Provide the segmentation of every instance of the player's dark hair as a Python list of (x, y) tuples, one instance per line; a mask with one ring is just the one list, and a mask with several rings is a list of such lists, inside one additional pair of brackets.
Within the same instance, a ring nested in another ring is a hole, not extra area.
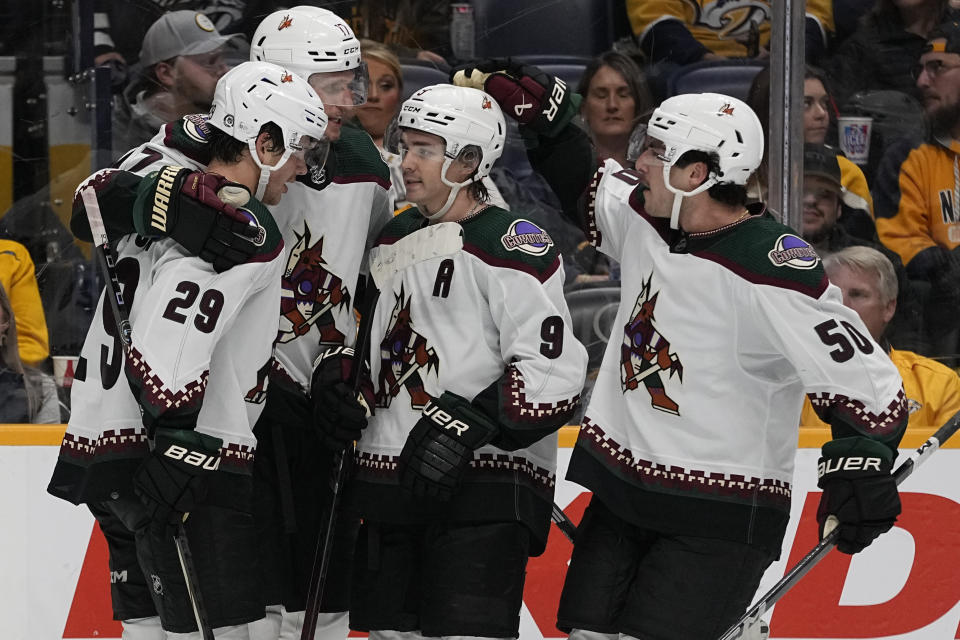
[[(712, 185), (707, 191), (708, 195), (715, 200), (725, 205), (732, 206), (744, 206), (747, 201), (747, 191), (744, 185), (728, 183)], [(719, 160), (718, 155), (698, 150), (691, 150), (683, 154), (674, 165), (683, 168), (697, 162), (701, 162), (707, 165), (708, 172), (719, 173)]]
[[(208, 142), (211, 155), (211, 159), (216, 159), (228, 164), (234, 164), (240, 160), (244, 151), (248, 149), (248, 145), (234, 138), (212, 125), (208, 125), (211, 131)], [(268, 122), (262, 126), (259, 133), (267, 133), (269, 137), (268, 151), (275, 153), (284, 151), (283, 137), (279, 126), (272, 122)]]

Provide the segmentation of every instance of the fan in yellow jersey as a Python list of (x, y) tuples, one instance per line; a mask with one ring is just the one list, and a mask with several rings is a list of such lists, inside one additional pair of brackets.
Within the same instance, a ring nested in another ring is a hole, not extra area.
[[(862, 246), (853, 246), (827, 256), (822, 260), (829, 279), (843, 291), (844, 304), (857, 311), (873, 338), (885, 347), (903, 379), (909, 414), (908, 428), (940, 427), (960, 409), (960, 377), (948, 367), (936, 361), (909, 351), (893, 349), (883, 338), (884, 331), (896, 311), (897, 301), (897, 280), (894, 268), (889, 259), (877, 250)], [(801, 421), (802, 426), (828, 426), (817, 417), (808, 399), (804, 405)]]

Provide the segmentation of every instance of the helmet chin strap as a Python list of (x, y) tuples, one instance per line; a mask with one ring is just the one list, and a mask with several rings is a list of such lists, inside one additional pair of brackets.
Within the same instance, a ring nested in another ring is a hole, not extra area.
[(663, 168), (663, 177), (666, 188), (674, 194), (674, 198), (671, 211), (670, 220), (670, 229), (679, 230), (679, 216), (682, 198), (696, 195), (705, 191), (717, 183), (717, 176), (712, 173), (707, 180), (696, 188), (690, 191), (683, 191), (673, 186), (670, 181), (670, 170), (673, 165), (664, 163)]
[(445, 158), (441, 173), (441, 181), (446, 185), (452, 188), (443, 206), (436, 212), (432, 214), (425, 214), (425, 217), (432, 222), (442, 218), (448, 212), (461, 188), (473, 182), (473, 180), (468, 180), (458, 183), (453, 182), (447, 179), (446, 175), (447, 171), (453, 160), (449, 158)]
[(254, 197), (259, 200), (263, 198), (271, 173), (281, 168), (289, 158), (292, 153), (292, 149), (287, 148), (278, 162), (274, 165), (265, 165), (260, 159), (256, 147), (256, 138), (248, 140), (248, 146), (251, 155), (260, 170), (257, 187)]

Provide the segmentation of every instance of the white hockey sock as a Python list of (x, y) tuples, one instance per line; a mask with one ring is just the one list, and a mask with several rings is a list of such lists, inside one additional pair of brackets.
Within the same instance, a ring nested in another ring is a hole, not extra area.
[[(345, 640), (349, 633), (349, 620), (347, 612), (339, 612), (335, 613), (322, 613), (318, 614), (318, 620), (314, 636), (315, 640)], [(280, 640), (299, 640), (304, 620), (305, 611), (289, 612), (283, 609), (283, 619), (280, 634)]]
[(282, 605), (273, 605), (265, 607), (265, 617), (261, 619), (248, 624), (250, 640), (278, 640), (280, 636), (282, 620), (283, 609)]
[(161, 626), (159, 615), (151, 617), (125, 620), (121, 621), (122, 629), (122, 640), (165, 640), (166, 635)]

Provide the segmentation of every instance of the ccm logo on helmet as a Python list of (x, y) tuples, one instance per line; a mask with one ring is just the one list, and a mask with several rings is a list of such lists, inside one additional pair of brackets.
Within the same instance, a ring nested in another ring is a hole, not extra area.
[(163, 453), (164, 456), (200, 468), (210, 471), (216, 470), (219, 466), (220, 456), (208, 455), (204, 453), (190, 450), (182, 446), (176, 445), (171, 445)]
[(566, 85), (562, 79), (556, 77), (549, 101), (549, 108), (542, 112), (547, 118), (548, 121), (552, 122), (558, 111), (560, 105), (565, 95), (567, 89)]
[(822, 478), (824, 475), (841, 471), (861, 471), (874, 470), (881, 473), (881, 459), (877, 457), (849, 456), (851, 457), (842, 457), (825, 461), (820, 461), (818, 465), (818, 477)]
[(455, 419), (447, 413), (439, 408), (431, 402), (428, 401), (423, 410), (423, 415), (427, 416), (444, 429), (453, 429), (457, 431), (457, 437), (462, 436), (464, 432), (469, 429), (469, 425), (459, 420)]

